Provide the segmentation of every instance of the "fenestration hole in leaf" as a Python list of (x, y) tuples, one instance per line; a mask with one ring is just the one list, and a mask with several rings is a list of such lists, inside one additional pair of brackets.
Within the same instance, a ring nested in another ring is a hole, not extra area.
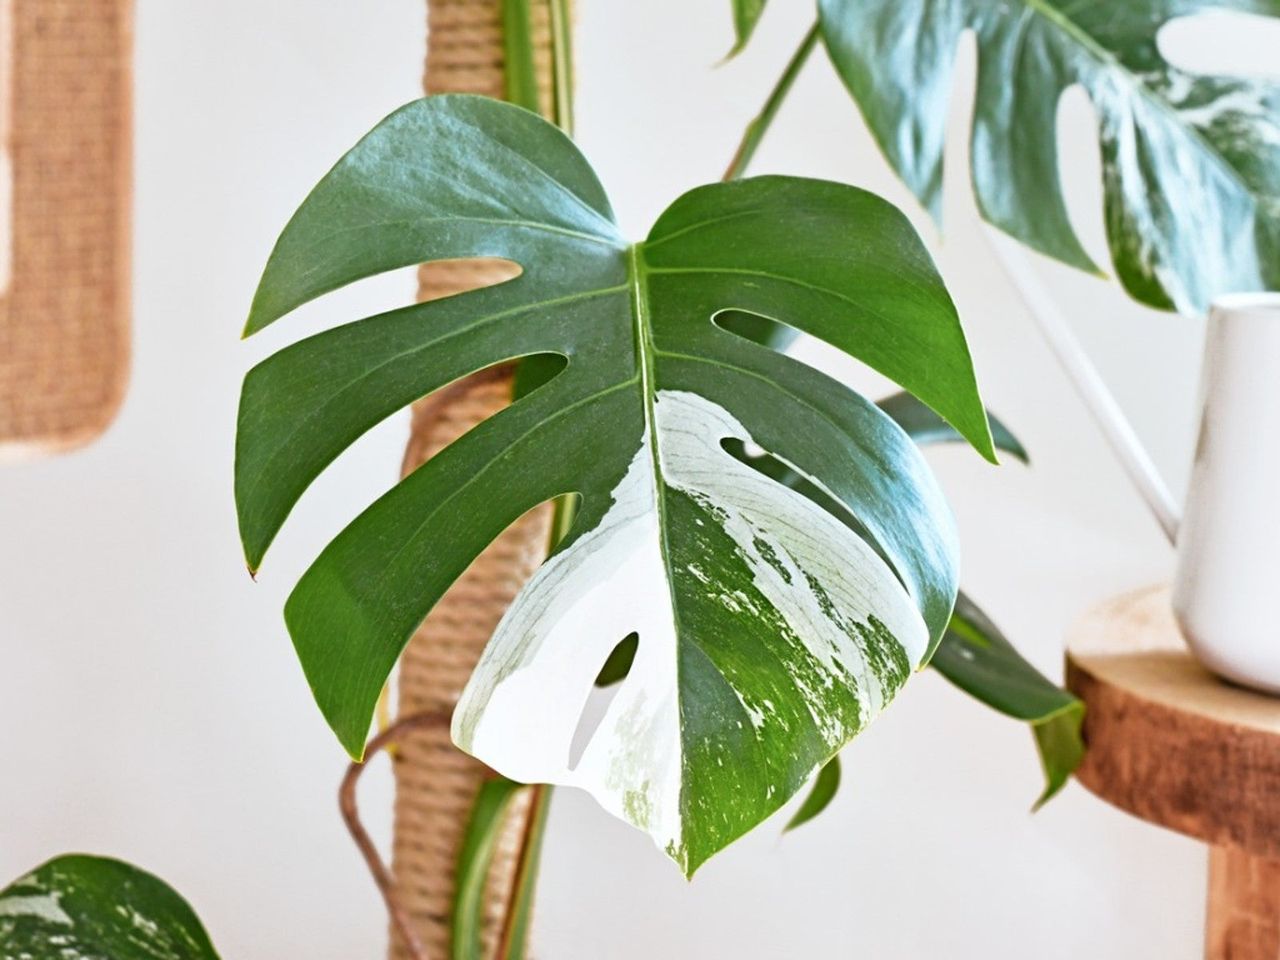
[(597, 687), (606, 687), (617, 683), (626, 677), (632, 665), (638, 646), (639, 634), (634, 631), (617, 644), (606, 660), (595, 682)]
[(546, 353), (527, 356), (518, 362), (513, 385), (513, 399), (520, 399), (549, 382), (562, 372), (568, 365), (568, 359), (562, 355)]
[(754, 444), (747, 444), (737, 438), (726, 438), (721, 441), (721, 447), (731, 456), (810, 500), (850, 528), (882, 558), (902, 581), (901, 574), (884, 548), (851, 511), (826, 492), (786, 463)]
[(489, 287), (515, 279), (523, 273), (522, 265), (512, 260), (494, 257), (473, 257), (429, 261), (422, 268), (423, 293), (430, 299), (440, 294), (433, 290), (433, 282), (438, 276), (450, 293), (456, 292), (460, 284), (465, 282), (467, 291)]
[(1277, 79), (1280, 75), (1275, 53), (1280, 47), (1280, 22), (1274, 17), (1234, 10), (1218, 9), (1175, 18), (1164, 25), (1157, 33), (1156, 43), (1162, 57), (1175, 67), (1193, 74), (1226, 76), (1242, 78)]
[(718, 313), (712, 318), (713, 324), (727, 332), (772, 349), (782, 352), (799, 336), (799, 331), (786, 324), (758, 314), (737, 310), (726, 310)]
[(583, 707), (570, 746), (569, 766), (571, 770), (576, 768), (589, 743), (596, 733), (630, 668), (638, 649), (639, 635), (634, 631), (618, 643), (606, 659), (598, 675), (596, 682)]

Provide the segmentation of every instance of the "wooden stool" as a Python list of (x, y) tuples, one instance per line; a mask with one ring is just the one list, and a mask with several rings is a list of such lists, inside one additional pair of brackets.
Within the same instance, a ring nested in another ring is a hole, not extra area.
[(1207, 842), (1210, 846), (1206, 960), (1277, 960), (1280, 956), (1280, 699), (1231, 686), (1200, 667), (1186, 648), (1173, 618), (1167, 588), (1150, 588), (1115, 599), (1091, 612), (1073, 629), (1067, 648), (1067, 684), (1088, 705), (1083, 732), (1089, 751), (1076, 777), (1095, 795), (1141, 818)]

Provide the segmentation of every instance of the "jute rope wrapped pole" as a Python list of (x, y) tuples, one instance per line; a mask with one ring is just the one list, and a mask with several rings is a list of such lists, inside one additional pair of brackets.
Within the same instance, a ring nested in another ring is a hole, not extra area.
[(131, 93), (132, 0), (0, 0), (0, 460), (65, 449), (91, 440), (108, 425), (123, 395), (128, 366), (130, 293)]
[[(395, 756), (396, 795), (393, 869), (400, 897), (432, 959), (447, 956), (455, 867), (460, 840), (478, 788), (489, 771), (451, 745), (447, 730), (434, 725), (412, 734), (399, 743)], [(399, 673), (399, 715), (452, 709), (480, 653), (510, 602), (544, 557), (550, 531), (550, 508), (542, 508), (524, 517), (485, 551), (434, 609), (405, 652)], [(464, 92), (500, 97), (504, 95), (503, 46), (500, 0), (428, 0), (427, 93)], [(509, 367), (483, 372), (443, 390), (416, 405), (403, 471), (407, 474), (459, 436), (510, 403), (513, 371)], [(527, 797), (512, 804), (509, 822), (494, 858), (486, 900), (484, 941), (487, 952), (493, 949), (515, 877), (520, 828), (528, 814)], [(434, 299), (509, 279), (516, 270), (503, 261), (461, 261), (424, 267), (420, 276), (420, 299)], [(535, 3), (532, 16), (540, 92), (549, 109), (551, 94), (551, 21), (545, 3)], [(392, 929), (392, 958), (403, 960), (407, 955)]]

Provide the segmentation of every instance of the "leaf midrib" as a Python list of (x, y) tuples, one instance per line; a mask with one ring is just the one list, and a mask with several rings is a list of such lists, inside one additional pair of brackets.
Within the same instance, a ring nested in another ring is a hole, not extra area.
[[(631, 289), (633, 332), (639, 378), (644, 407), (644, 435), (649, 447), (651, 475), (657, 519), (659, 548), (669, 596), (674, 628), (678, 618), (678, 606), (670, 557), (665, 489), (661, 467), (659, 438), (656, 419), (654, 379), (654, 356), (657, 352), (649, 319), (648, 268), (643, 259), (643, 242), (631, 245), (628, 254), (628, 277)], [(674, 665), (677, 708), (680, 712), (680, 728), (683, 732), (683, 704), (678, 692), (680, 688), (679, 656)]]
[[(848, 436), (848, 430), (833, 418), (829, 412), (802, 395), (788, 389), (784, 385), (753, 369), (721, 358), (668, 350), (654, 351), (663, 357), (724, 368), (737, 374), (783, 390), (798, 404), (808, 409), (825, 422), (839, 435)], [(912, 599), (917, 602), (923, 601), (924, 597), (916, 595), (922, 584), (917, 583), (915, 587), (907, 586), (902, 568), (905, 561), (883, 544), (882, 538), (873, 533), (885, 554), (884, 561)], [(861, 524), (861, 514), (830, 489), (820, 480), (786, 461), (782, 462), (830, 496)], [(859, 452), (887, 471), (883, 462), (874, 457), (875, 451), (868, 447), (858, 446)], [(930, 644), (934, 643), (933, 628), (925, 621), (930, 638)]]
[(1217, 164), (1238, 187), (1256, 203), (1260, 198), (1240, 174), (1196, 126), (1186, 121), (1172, 105), (1151, 88), (1133, 71), (1082, 27), (1061, 11), (1042, 0), (1021, 0), (1025, 7), (1048, 22), (1083, 47), (1098, 61), (1120, 74), (1141, 98), (1169, 117), (1177, 127), (1184, 130)]

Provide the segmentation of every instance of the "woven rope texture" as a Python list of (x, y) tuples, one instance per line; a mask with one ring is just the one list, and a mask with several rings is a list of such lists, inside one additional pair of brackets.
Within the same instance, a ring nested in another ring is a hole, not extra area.
[[(452, 746), (447, 730), (434, 728), (410, 735), (398, 745), (394, 762), (397, 783), (393, 867), (399, 895), (432, 958), (447, 956), (457, 851), (477, 790), (490, 771)], [(402, 716), (424, 710), (452, 710), (479, 655), (507, 607), (546, 554), (551, 514), (545, 506), (520, 519), (480, 556), (431, 613), (406, 650), (400, 669), (398, 709)], [(428, 7), (428, 44), (425, 86), (428, 93), (465, 92), (500, 97), (504, 94), (502, 29), (499, 0), (430, 0)], [(410, 472), (443, 447), (508, 404), (513, 386), (510, 367), (479, 373), (416, 404), (404, 471)], [(520, 830), (528, 815), (527, 797), (514, 803), (496, 853), (485, 900), (483, 941), (487, 955), (494, 951), (515, 876)], [(421, 272), (420, 299), (432, 299), (510, 279), (515, 269), (503, 261), (459, 261), (425, 266)], [(532, 25), (537, 42), (538, 75), (545, 109), (551, 98), (551, 52), (548, 7), (535, 2)], [(392, 958), (402, 960), (407, 956), (392, 932)]]

